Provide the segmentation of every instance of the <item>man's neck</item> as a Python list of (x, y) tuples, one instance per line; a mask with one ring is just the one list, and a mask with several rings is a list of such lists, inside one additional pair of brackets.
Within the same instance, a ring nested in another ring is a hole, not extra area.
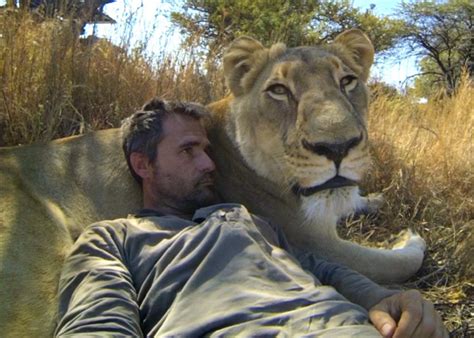
[(148, 201), (144, 197), (144, 201), (143, 208), (146, 209), (151, 209), (156, 211), (161, 214), (166, 215), (171, 215), (190, 220), (192, 219), (194, 213), (185, 212), (182, 210), (175, 207), (164, 204), (159, 204)]

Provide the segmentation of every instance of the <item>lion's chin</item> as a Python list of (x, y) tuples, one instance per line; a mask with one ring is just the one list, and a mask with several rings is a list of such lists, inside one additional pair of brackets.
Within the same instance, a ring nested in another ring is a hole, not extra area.
[(328, 188), (308, 196), (301, 195), (302, 208), (304, 211), (306, 219), (312, 221), (335, 223), (341, 218), (353, 213), (357, 210), (362, 209), (359, 207), (363, 204), (364, 199), (360, 194), (359, 187), (353, 184), (351, 185), (347, 185), (332, 189)]
[(296, 184), (292, 187), (292, 191), (298, 196), (303, 196), (307, 197), (324, 190), (334, 189), (343, 187), (352, 186), (356, 186), (359, 184), (355, 181), (338, 175), (320, 185), (309, 187), (302, 187), (298, 184)]

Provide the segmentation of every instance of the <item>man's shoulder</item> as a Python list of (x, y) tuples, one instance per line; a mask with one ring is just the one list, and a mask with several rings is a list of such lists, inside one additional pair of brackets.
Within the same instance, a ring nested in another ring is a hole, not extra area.
[(85, 229), (94, 232), (104, 232), (125, 234), (128, 233), (143, 233), (161, 231), (178, 231), (189, 226), (196, 225), (194, 221), (184, 219), (176, 216), (137, 212), (137, 213), (128, 215), (127, 217), (110, 220), (103, 220), (90, 225)]
[(128, 226), (137, 222), (137, 220), (133, 215), (129, 215), (129, 216), (121, 218), (113, 219), (107, 219), (92, 223), (85, 228), (85, 230), (94, 229), (115, 229), (117, 230), (125, 228)]
[(122, 237), (126, 233), (128, 228), (135, 225), (136, 219), (132, 217), (121, 218), (106, 220), (102, 220), (91, 224), (86, 227), (79, 236), (78, 240), (97, 236), (102, 237), (114, 237), (118, 236)]

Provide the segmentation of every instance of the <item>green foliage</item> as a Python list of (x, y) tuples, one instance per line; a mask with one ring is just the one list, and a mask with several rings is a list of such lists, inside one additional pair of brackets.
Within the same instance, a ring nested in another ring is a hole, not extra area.
[(446, 2), (422, 1), (407, 3), (402, 3), (400, 10), (400, 17), (406, 21), (406, 30), (404, 38), (411, 53), (420, 57), (420, 65), (422, 78), (416, 81), (418, 91), (429, 95), (443, 87), (450, 96), (455, 91), (460, 82), (462, 72), (465, 67), (470, 76), (473, 77), (474, 31), (474, 6), (470, 0), (451, 0)]
[(183, 7), (183, 12), (173, 12), (171, 16), (172, 21), (180, 27), (183, 33), (189, 36), (188, 42), (197, 37), (199, 38), (198, 44), (213, 49), (226, 44), (238, 36), (245, 34), (249, 34), (269, 43), (280, 41), (285, 41), (292, 45), (300, 44), (305, 38), (305, 30), (317, 6), (316, 2), (308, 1), (260, 0), (228, 1), (224, 0), (188, 0)]
[(432, 97), (437, 95), (444, 90), (445, 84), (443, 75), (438, 71), (438, 66), (431, 58), (425, 57), (420, 60), (418, 65), (421, 71), (421, 75), (416, 77), (414, 83), (414, 88), (411, 89), (412, 94), (417, 97)]
[(223, 0), (187, 0), (181, 11), (173, 12), (171, 16), (172, 20), (188, 38), (187, 42), (218, 51), (236, 37), (242, 35), (250, 35), (268, 44), (280, 41), (284, 42), (289, 46), (294, 46), (314, 43), (333, 38), (343, 30), (356, 27), (364, 30), (375, 43), (376, 51), (386, 51), (395, 44), (402, 31), (403, 25), (401, 21), (383, 17), (379, 17), (369, 11), (363, 12), (353, 7), (348, 0), (336, 1), (316, 1), (250, 0), (235, 1)]
[(376, 52), (386, 52), (397, 44), (401, 35), (404, 31), (404, 21), (391, 18), (387, 16), (377, 16), (370, 9), (363, 12), (352, 6), (351, 1), (343, 0), (339, 1), (321, 1), (318, 11), (314, 13), (311, 23), (312, 31), (317, 33), (325, 39), (332, 39), (337, 34), (345, 30), (353, 28), (358, 28), (364, 31), (369, 37), (374, 45)]

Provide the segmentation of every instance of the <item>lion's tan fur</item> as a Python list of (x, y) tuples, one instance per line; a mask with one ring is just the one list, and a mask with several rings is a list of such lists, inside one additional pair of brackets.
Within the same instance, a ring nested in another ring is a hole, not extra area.
[[(233, 95), (212, 105), (213, 117), (208, 127), (218, 169), (217, 187), (225, 200), (245, 203), (252, 211), (264, 215), (283, 227), (292, 241), (330, 259), (343, 262), (382, 281), (394, 281), (406, 278), (418, 268), (420, 261), (419, 246), (415, 245), (398, 252), (363, 248), (338, 238), (335, 223), (340, 213), (347, 213), (363, 204), (370, 204), (370, 199), (359, 197), (356, 190), (343, 188), (331, 198), (329, 193), (321, 192), (319, 199), (298, 197), (290, 191), (291, 184), (311, 185), (327, 178), (328, 158), (301, 152), (299, 146), (302, 135), (312, 142), (338, 142), (361, 131), (347, 113), (345, 104), (327, 98), (338, 90), (328, 85), (350, 70), (360, 79), (361, 93), (356, 105), (363, 115), (367, 107), (367, 94), (364, 88), (373, 56), (370, 42), (360, 33), (354, 31), (342, 35), (332, 46), (314, 47), (325, 55), (316, 54), (309, 58), (318, 72), (301, 73), (306, 64), (298, 57), (281, 62), (277, 60), (289, 50), (281, 43), (267, 49), (253, 39), (241, 38), (230, 47), (224, 58), (225, 73)], [(56, 141), (49, 144), (0, 149), (0, 300), (0, 329), (3, 336), (50, 336), (54, 327), (54, 315), (56, 311), (56, 288), (61, 265), (73, 242), (84, 227), (95, 221), (123, 217), (139, 208), (141, 204), (140, 190), (130, 175), (121, 151), (119, 129), (114, 129)], [(262, 87), (270, 74), (290, 87), (302, 98), (300, 104), (312, 108), (300, 114), (295, 107), (279, 111), (274, 108), (288, 106), (283, 100), (276, 106), (269, 106), (268, 99), (262, 100)], [(366, 139), (346, 156), (348, 165), (342, 164), (347, 175), (362, 176), (369, 162)], [(304, 98), (304, 80), (312, 94)], [(317, 112), (322, 106), (326, 110), (322, 113)]]
[(73, 137), (42, 145), (0, 149), (0, 298), (2, 302), (0, 309), (0, 328), (3, 336), (36, 337), (44, 337), (51, 336), (54, 325), (53, 317), (56, 312), (56, 289), (61, 265), (73, 242), (85, 226), (96, 221), (121, 217), (137, 209), (141, 204), (140, 189), (136, 185), (129, 173), (121, 151), (119, 130), (107, 130), (79, 137)]

